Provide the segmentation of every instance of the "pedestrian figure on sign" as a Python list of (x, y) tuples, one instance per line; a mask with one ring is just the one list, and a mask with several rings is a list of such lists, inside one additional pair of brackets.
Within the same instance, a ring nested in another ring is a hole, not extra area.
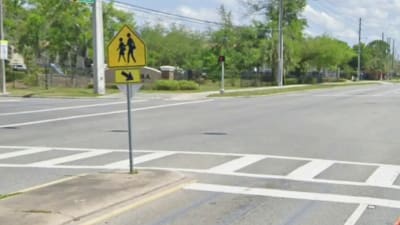
[(123, 43), (123, 38), (119, 38), (119, 42), (120, 40), (119, 46), (117, 50), (119, 50), (119, 55), (118, 62), (122, 61), (121, 60), (121, 57), (125, 63), (126, 61), (125, 55), (126, 47), (126, 46), (124, 42)]
[(133, 38), (132, 38), (130, 33), (128, 33), (127, 35), (128, 41), (127, 39), (127, 44), (126, 44), (128, 47), (128, 63), (130, 62), (130, 58), (132, 58), (132, 59), (136, 64), (136, 60), (134, 56), (134, 52), (136, 48), (135, 42), (134, 42)]

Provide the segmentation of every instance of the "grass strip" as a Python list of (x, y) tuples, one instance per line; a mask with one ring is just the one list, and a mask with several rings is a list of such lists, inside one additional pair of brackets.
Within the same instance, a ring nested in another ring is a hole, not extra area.
[(262, 90), (253, 90), (245, 91), (247, 90), (231, 92), (226, 92), (223, 94), (213, 94), (208, 97), (245, 97), (256, 96), (271, 95), (288, 93), (295, 92), (309, 91), (314, 90), (321, 89), (325, 89), (341, 87), (357, 86), (364, 85), (373, 85), (380, 84), (377, 82), (362, 82), (358, 83), (338, 83), (320, 84), (316, 85), (300, 86), (295, 87), (275, 88), (270, 88)]
[[(54, 88), (46, 89), (34, 87), (35, 88), (17, 89), (10, 89), (11, 96), (22, 97), (96, 97), (100, 95), (95, 94), (92, 89), (82, 88)], [(106, 90), (107, 94), (119, 93), (119, 90), (113, 89), (108, 89)]]
[(13, 193), (2, 195), (0, 193), (0, 200), (1, 200), (15, 196), (20, 195), (18, 194), (22, 194), (18, 192), (17, 193)]

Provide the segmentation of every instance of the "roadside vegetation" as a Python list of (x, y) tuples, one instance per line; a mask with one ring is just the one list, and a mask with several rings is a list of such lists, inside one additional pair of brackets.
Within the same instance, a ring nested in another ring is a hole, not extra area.
[[(7, 91), (10, 92), (12, 96), (23, 97), (95, 97), (100, 96), (94, 93), (93, 89), (89, 88), (79, 88), (57, 87), (52, 87), (47, 89), (40, 87), (24, 87), (18, 86), (15, 88), (10, 85)], [(107, 88), (106, 92), (109, 94), (119, 93), (119, 90), (114, 88)]]
[(15, 196), (20, 194), (22, 193), (10, 193), (12, 194), (8, 194), (2, 195), (0, 193), (0, 200), (1, 200)]
[(260, 90), (248, 90), (244, 89), (239, 91), (233, 91), (231, 92), (229, 91), (223, 94), (213, 94), (208, 97), (245, 97), (265, 95), (269, 95), (282, 94), (296, 92), (301, 92), (314, 90), (321, 89), (328, 89), (342, 87), (350, 86), (371, 85), (376, 85), (380, 83), (376, 82), (364, 82), (354, 83), (351, 82), (347, 83), (331, 83), (311, 85), (293, 86), (287, 86), (283, 88), (278, 87), (262, 89)]
[[(176, 24), (168, 25), (150, 23), (139, 26), (135, 23), (135, 14), (116, 8), (113, 0), (104, 4), (104, 26), (105, 46), (124, 23), (133, 27), (146, 43), (148, 55), (148, 66), (158, 68), (163, 65), (175, 65), (187, 81), (158, 81), (154, 84), (145, 86), (146, 91), (191, 91), (218, 90), (221, 77), (221, 65), (218, 61), (219, 56), (225, 56), (225, 87), (234, 88), (272, 86), (276, 85), (277, 66), (278, 62), (277, 48), (278, 34), (277, 29), (279, 0), (243, 0), (247, 13), (260, 15), (250, 24), (237, 26), (233, 23), (234, 19), (231, 13), (222, 4), (218, 10), (220, 17), (218, 26), (210, 25), (209, 29), (195, 30)], [(14, 87), (9, 90), (12, 94), (21, 95), (32, 93), (36, 95), (50, 95), (58, 90), (57, 95), (69, 92), (62, 89), (66, 87), (79, 88), (71, 94), (92, 96), (91, 90), (84, 90), (77, 84), (80, 77), (88, 79), (92, 76), (91, 66), (93, 55), (91, 25), (91, 11), (90, 6), (69, 1), (49, 0), (5, 0), (5, 34), (16, 51), (24, 56), (27, 71), (13, 71), (8, 67), (7, 80)], [(305, 33), (307, 22), (301, 15), (306, 6), (307, 0), (285, 1), (284, 8), (285, 13), (284, 20), (284, 84), (317, 84), (326, 82), (350, 80), (357, 77), (358, 45), (351, 46), (347, 43), (328, 35), (310, 36)], [(368, 43), (361, 43), (361, 62), (362, 79), (388, 79), (396, 76), (399, 66), (392, 53), (390, 43), (380, 40), (373, 40)], [(48, 76), (54, 66), (58, 64), (66, 82), (51, 83)], [(22, 81), (23, 86), (14, 85)]]

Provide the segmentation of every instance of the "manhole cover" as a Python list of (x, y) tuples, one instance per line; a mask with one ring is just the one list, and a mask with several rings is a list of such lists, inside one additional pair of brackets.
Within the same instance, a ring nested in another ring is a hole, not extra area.
[(3, 127), (3, 129), (13, 130), (18, 129), (20, 128), (16, 127)]
[(129, 131), (127, 130), (112, 130), (109, 132), (116, 133), (126, 133)]
[(202, 134), (206, 135), (210, 135), (219, 136), (227, 135), (227, 133), (223, 132), (206, 132)]

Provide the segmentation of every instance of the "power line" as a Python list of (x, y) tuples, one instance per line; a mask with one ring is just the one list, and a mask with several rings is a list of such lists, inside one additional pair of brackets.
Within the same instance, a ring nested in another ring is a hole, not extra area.
[(120, 5), (129, 7), (135, 11), (137, 11), (145, 13), (150, 13), (156, 15), (160, 15), (168, 17), (173, 18), (186, 22), (196, 23), (199, 24), (216, 25), (220, 26), (224, 25), (223, 23), (207, 20), (200, 19), (192, 17), (185, 16), (154, 9), (148, 8), (141, 6), (129, 3), (127, 3), (119, 1), (113, 1), (116, 3)]
[[(324, 12), (329, 16), (336, 19), (342, 23), (347, 26), (356, 27), (358, 27), (358, 23), (355, 22), (355, 17), (352, 17), (345, 15), (337, 10), (334, 6), (328, 6), (324, 5), (319, 1), (312, 1), (317, 4), (314, 6), (318, 6), (318, 8)], [(348, 20), (343, 20), (343, 18), (345, 18)], [(352, 21), (353, 22), (348, 22), (348, 21)], [(339, 14), (340, 16), (340, 17), (338, 16)], [(328, 2), (323, 2), (326, 3)]]

